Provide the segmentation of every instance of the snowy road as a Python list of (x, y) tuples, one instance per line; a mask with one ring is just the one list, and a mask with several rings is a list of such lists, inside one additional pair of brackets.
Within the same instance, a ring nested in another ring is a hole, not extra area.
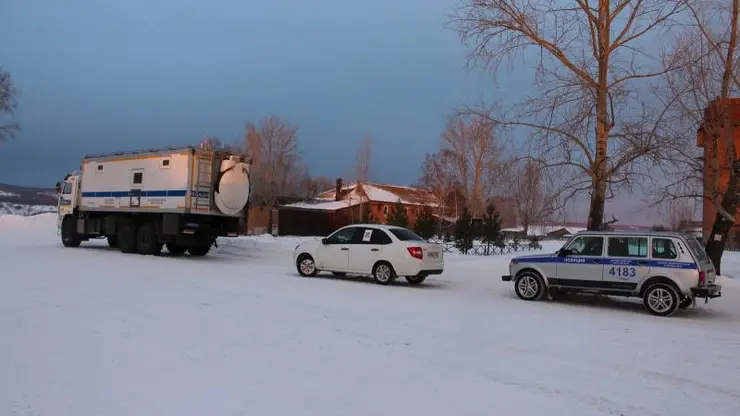
[[(0, 217), (0, 415), (292, 415), (376, 415), (380, 414), (461, 415), (740, 415), (740, 279), (723, 279), (724, 297), (666, 319), (647, 315), (639, 302), (581, 297), (566, 301), (533, 303), (516, 300), (511, 285), (499, 281), (509, 259), (503, 256), (488, 258), (448, 256), (445, 273), (421, 287), (375, 285), (368, 280), (298, 277), (289, 257), (295, 240), (263, 238), (224, 243), (206, 259), (129, 256), (107, 249), (102, 241), (85, 243), (78, 249), (63, 249), (55, 233), (53, 216), (45, 215), (30, 218)], [(724, 269), (740, 277), (740, 256), (730, 253)]]

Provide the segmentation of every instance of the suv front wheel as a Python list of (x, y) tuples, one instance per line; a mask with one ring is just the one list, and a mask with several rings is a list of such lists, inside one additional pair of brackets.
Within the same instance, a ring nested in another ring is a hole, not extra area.
[(541, 300), (546, 292), (544, 282), (540, 276), (531, 272), (525, 272), (520, 274), (516, 277), (514, 286), (516, 294), (520, 299), (530, 301), (537, 300)]

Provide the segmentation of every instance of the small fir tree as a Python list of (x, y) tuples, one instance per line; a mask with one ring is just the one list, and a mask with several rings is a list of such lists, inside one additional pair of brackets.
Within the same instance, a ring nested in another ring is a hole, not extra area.
[(387, 225), (393, 225), (403, 227), (408, 227), (408, 217), (407, 213), (406, 208), (403, 204), (399, 198), (395, 204), (390, 214), (387, 218)]
[(435, 233), (437, 227), (437, 223), (431, 208), (427, 206), (424, 206), (421, 211), (415, 222), (414, 226), (414, 230), (418, 235), (427, 240), (433, 237)]
[(494, 205), (490, 203), (486, 208), (486, 209), (482, 224), (481, 235), (483, 242), (486, 246), (486, 254), (490, 254), (491, 247), (503, 245), (503, 236), (501, 232), (501, 219)]
[(459, 252), (466, 255), (472, 248), (474, 238), (471, 221), (471, 215), (467, 208), (464, 208), (461, 216), (455, 221), (454, 234), (455, 245)]

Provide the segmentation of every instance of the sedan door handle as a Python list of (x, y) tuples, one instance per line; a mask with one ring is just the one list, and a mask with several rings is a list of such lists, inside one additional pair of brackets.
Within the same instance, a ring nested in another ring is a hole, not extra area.
[(346, 247), (342, 247), (341, 249), (342, 251), (346, 251), (349, 249)]
[(376, 252), (380, 250), (376, 248), (372, 248), (371, 251), (372, 251)]

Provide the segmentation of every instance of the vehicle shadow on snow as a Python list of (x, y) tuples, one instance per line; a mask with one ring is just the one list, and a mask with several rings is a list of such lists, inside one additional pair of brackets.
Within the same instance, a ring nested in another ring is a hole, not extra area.
[(216, 248), (212, 249), (206, 256), (192, 256), (187, 254), (179, 255), (173, 255), (169, 253), (164, 249), (159, 255), (143, 255), (136, 253), (122, 253), (117, 249), (112, 248), (106, 245), (82, 245), (74, 250), (85, 250), (105, 252), (116, 253), (126, 256), (135, 256), (139, 258), (161, 258), (174, 259), (184, 261), (212, 262), (225, 263), (236, 263), (253, 258), (261, 258), (247, 252), (233, 253), (228, 251), (220, 251)]
[[(545, 302), (555, 304), (569, 305), (586, 308), (609, 309), (634, 313), (638, 313), (644, 315), (649, 315), (644, 306), (641, 299), (635, 298), (612, 297), (605, 295), (579, 294), (559, 294), (553, 299), (546, 300)], [(737, 319), (737, 317), (722, 311), (702, 307), (705, 301), (697, 299), (697, 307), (692, 306), (686, 309), (679, 309), (670, 317), (673, 319), (687, 319), (691, 320), (706, 319), (710, 319), (714, 320), (719, 319)], [(503, 296), (515, 300), (522, 302), (513, 291)]]
[[(322, 272), (313, 277), (307, 277), (304, 279), (318, 279), (330, 281), (337, 281), (352, 282), (376, 285), (378, 284), (371, 277), (352, 275), (336, 276), (330, 273)], [(412, 288), (415, 290), (430, 290), (443, 289), (447, 287), (447, 283), (433, 280), (427, 280), (418, 285), (409, 284), (404, 278), (400, 277), (393, 282), (388, 286), (407, 287)], [(304, 278), (297, 272), (292, 274), (300, 278)]]

